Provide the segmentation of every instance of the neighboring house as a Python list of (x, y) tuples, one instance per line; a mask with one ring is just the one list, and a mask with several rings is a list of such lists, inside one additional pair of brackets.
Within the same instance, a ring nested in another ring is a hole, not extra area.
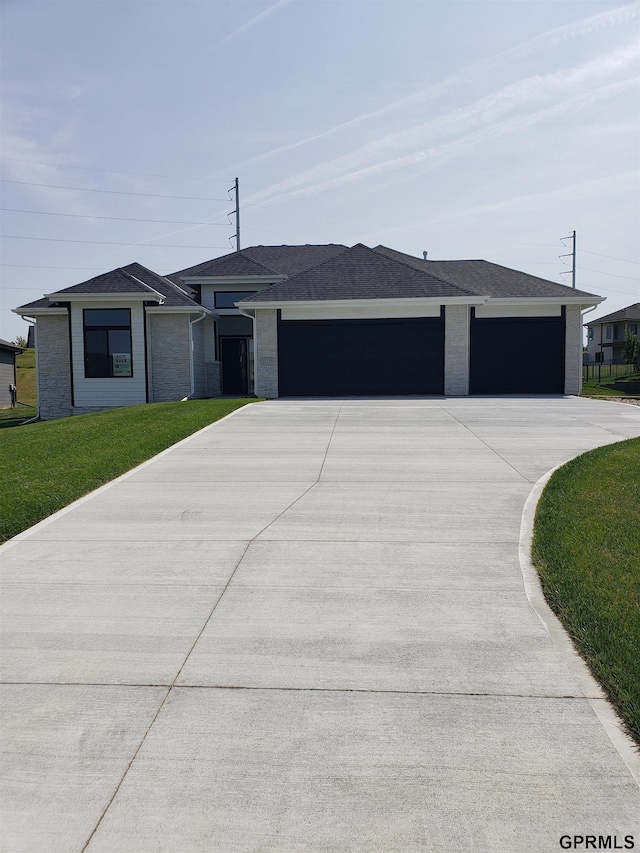
[(10, 389), (10, 385), (16, 386), (16, 363), (15, 359), (17, 354), (23, 352), (22, 348), (4, 340), (0, 339), (0, 408), (9, 408), (12, 403), (12, 399)]
[(40, 417), (52, 418), (109, 407), (164, 400), (226, 395), (303, 396), (541, 393), (578, 394), (581, 386), (582, 310), (603, 302), (603, 298), (481, 260), (459, 261), (426, 261), (383, 247), (329, 245), (255, 246), (162, 277), (134, 263), (14, 310), (35, 321)]
[(640, 302), (586, 323), (587, 333), (587, 350), (584, 361), (589, 364), (596, 363), (624, 363), (623, 350), (627, 330), (638, 337), (640, 330)]

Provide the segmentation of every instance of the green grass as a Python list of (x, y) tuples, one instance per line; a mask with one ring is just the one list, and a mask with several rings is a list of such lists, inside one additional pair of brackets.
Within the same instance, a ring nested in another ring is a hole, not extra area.
[(604, 371), (599, 384), (597, 378), (591, 378), (587, 381), (583, 382), (581, 396), (594, 397), (606, 396), (625, 397), (636, 397), (640, 396), (640, 373), (629, 373), (625, 376), (616, 377), (610, 376), (604, 376)]
[(40, 422), (0, 431), (0, 542), (10, 538), (92, 490), (122, 474), (194, 432), (252, 401), (248, 399), (209, 399), (172, 403), (162, 403), (122, 408), (52, 421)]
[(16, 356), (17, 377), (16, 381), (18, 402), (35, 406), (37, 395), (36, 386), (35, 353), (35, 349), (31, 348), (24, 351)]
[(573, 460), (556, 471), (545, 488), (537, 509), (533, 545), (533, 560), (539, 573), (547, 601), (565, 627), (580, 653), (627, 725), (630, 734), (640, 746), (640, 439), (632, 439), (591, 451)]

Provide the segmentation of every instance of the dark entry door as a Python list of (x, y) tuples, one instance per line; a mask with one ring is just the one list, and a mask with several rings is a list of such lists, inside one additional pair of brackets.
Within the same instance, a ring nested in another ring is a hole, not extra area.
[(278, 335), (279, 392), (281, 396), (375, 396), (443, 394), (444, 376), (444, 317), (439, 318), (306, 321), (280, 321)]
[(248, 338), (220, 338), (221, 352), (222, 374), (222, 394), (227, 395), (244, 395), (248, 393)]

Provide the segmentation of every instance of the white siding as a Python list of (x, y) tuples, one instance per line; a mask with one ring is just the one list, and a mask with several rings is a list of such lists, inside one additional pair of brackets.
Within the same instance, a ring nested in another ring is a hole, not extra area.
[[(142, 404), (146, 402), (146, 382), (143, 307), (140, 301), (123, 300), (116, 302), (91, 301), (86, 303), (71, 303), (74, 396), (74, 406), (79, 407), (113, 407)], [(83, 308), (100, 309), (131, 308), (132, 362), (133, 376), (113, 378), (85, 378), (84, 359)]]
[(561, 316), (561, 305), (551, 304), (529, 305), (522, 306), (514, 305), (497, 305), (489, 303), (476, 307), (475, 316), (478, 318), (496, 318), (511, 317), (515, 318), (538, 317), (548, 317)]
[(345, 320), (369, 319), (374, 318), (384, 319), (420, 317), (440, 317), (441, 309), (439, 304), (416, 306), (399, 306), (391, 303), (385, 304), (385, 300), (380, 300), (380, 305), (356, 306), (309, 306), (302, 305), (282, 308), (282, 320), (322, 320), (326, 319)]

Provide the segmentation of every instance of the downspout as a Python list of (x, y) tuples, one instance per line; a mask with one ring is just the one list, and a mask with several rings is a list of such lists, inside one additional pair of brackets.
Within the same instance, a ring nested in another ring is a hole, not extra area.
[(193, 332), (193, 326), (204, 319), (207, 315), (207, 311), (202, 311), (198, 317), (193, 321), (189, 321), (189, 335), (190, 357), (190, 388), (191, 388), (189, 396), (185, 399), (193, 398), (195, 390), (195, 380), (194, 357)]

